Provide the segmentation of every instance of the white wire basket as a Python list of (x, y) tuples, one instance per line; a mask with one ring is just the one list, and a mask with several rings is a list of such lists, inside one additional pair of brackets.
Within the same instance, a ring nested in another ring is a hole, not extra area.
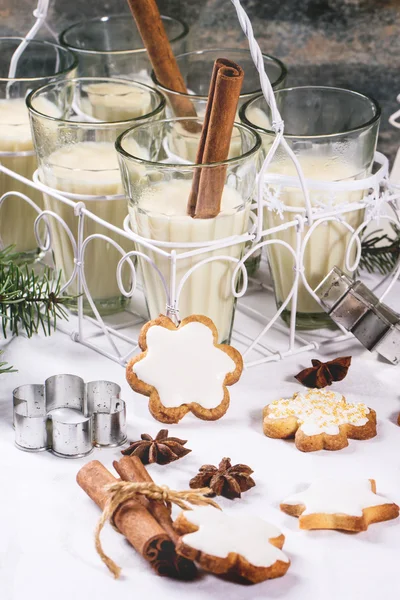
[[(61, 325), (61, 329), (70, 335), (74, 341), (84, 345), (123, 365), (137, 349), (137, 331), (146, 319), (145, 309), (140, 313), (128, 309), (122, 314), (107, 319), (100, 315), (87, 284), (85, 272), (91, 265), (85, 265), (85, 254), (88, 244), (96, 238), (114, 247), (122, 255), (115, 274), (122, 297), (135, 298), (135, 307), (144, 298), (134, 257), (141, 255), (157, 271), (165, 291), (165, 313), (175, 321), (179, 321), (179, 302), (182, 291), (195, 270), (202, 268), (213, 260), (234, 262), (231, 286), (231, 293), (238, 301), (233, 339), (242, 351), (247, 367), (278, 360), (351, 337), (344, 329), (333, 332), (317, 331), (305, 334), (296, 328), (296, 309), (300, 281), (317, 303), (322, 304), (307, 280), (303, 262), (305, 252), (311, 236), (316, 229), (334, 221), (350, 233), (345, 258), (345, 267), (350, 274), (356, 272), (361, 256), (361, 234), (369, 224), (383, 220), (397, 224), (396, 195), (388, 182), (388, 161), (382, 154), (376, 153), (374, 174), (365, 179), (339, 182), (313, 181), (307, 182), (309, 189), (328, 192), (332, 201), (325, 206), (312, 206), (311, 222), (306, 210), (295, 210), (286, 206), (275, 196), (268, 193), (272, 185), (274, 189), (286, 186), (294, 187), (302, 185), (296, 178), (266, 173), (263, 192), (254, 205), (254, 216), (250, 230), (244, 234), (201, 244), (171, 244), (142, 238), (131, 231), (128, 215), (120, 229), (101, 219), (88, 209), (83, 200), (75, 201), (39, 182), (37, 176), (31, 181), (0, 165), (0, 170), (7, 176), (18, 180), (51, 196), (55, 201), (72, 207), (77, 221), (76, 237), (57, 211), (43, 210), (24, 194), (17, 194), (19, 198), (34, 208), (38, 215), (35, 222), (35, 231), (39, 247), (44, 253), (52, 250), (51, 222), (54, 218), (68, 235), (74, 255), (74, 270), (61, 289), (62, 293), (75, 281), (79, 295), (76, 319), (72, 317), (70, 326)], [(294, 274), (290, 290), (278, 309), (274, 308), (273, 291), (263, 268), (258, 278), (248, 278), (246, 261), (262, 248), (275, 245), (284, 246), (292, 257)], [(383, 301), (397, 280), (400, 270), (399, 264), (392, 274), (379, 282), (379, 298)], [(360, 202), (334, 204), (335, 194), (364, 190), (368, 192)], [(283, 218), (290, 211), (289, 217), (273, 228), (263, 228), (263, 211), (270, 211)], [(94, 221), (105, 229), (110, 235), (95, 234), (85, 238), (82, 233), (86, 219)], [(170, 277), (167, 281), (149, 254), (161, 255), (170, 262)], [(231, 257), (226, 251), (230, 246), (252, 242), (251, 248), (240, 258)], [(178, 262), (195, 255), (197, 259), (195, 264), (177, 278)], [(124, 289), (121, 274), (123, 265), (127, 262), (130, 268), (132, 284), (130, 289)], [(294, 247), (281, 240), (278, 234), (289, 229), (294, 232), (296, 243)], [(350, 212), (359, 212), (361, 224), (356, 229), (343, 219)], [(126, 240), (128, 248), (135, 242), (135, 249), (128, 252), (112, 238), (116, 233)], [(289, 326), (282, 323), (279, 316), (291, 304), (291, 316)], [(93, 317), (86, 316), (83, 307), (85, 298), (93, 311)], [(42, 240), (39, 232), (42, 221), (46, 226), (47, 233)], [(10, 192), (0, 199), (0, 205), (13, 197)], [(265, 311), (253, 307), (265, 305)]]
[[(182, 291), (195, 270), (202, 268), (213, 260), (234, 262), (230, 293), (238, 300), (233, 340), (241, 349), (247, 367), (259, 365), (318, 348), (322, 344), (330, 344), (352, 337), (341, 327), (334, 332), (318, 331), (306, 334), (297, 329), (296, 316), (300, 285), (321, 306), (320, 301), (306, 277), (304, 258), (312, 235), (317, 229), (335, 221), (348, 234), (348, 242), (344, 258), (344, 267), (350, 273), (356, 273), (361, 257), (361, 238), (366, 227), (382, 220), (397, 224), (399, 219), (396, 204), (398, 196), (388, 177), (388, 161), (382, 154), (376, 153), (373, 174), (363, 179), (334, 182), (306, 180), (296, 156), (284, 138), (284, 125), (276, 105), (272, 88), (264, 69), (264, 63), (249, 20), (239, 0), (231, 0), (236, 9), (240, 25), (248, 38), (250, 51), (260, 75), (261, 88), (272, 113), (272, 127), (276, 135), (262, 166), (258, 179), (257, 194), (251, 226), (245, 234), (200, 244), (170, 244), (142, 238), (131, 230), (128, 216), (119, 228), (101, 219), (90, 211), (84, 197), (68, 196), (41, 184), (36, 173), (33, 182), (8, 169), (0, 163), (0, 172), (48, 195), (57, 203), (67, 205), (73, 209), (76, 221), (76, 237), (56, 210), (43, 210), (25, 194), (9, 192), (0, 199), (0, 205), (16, 195), (37, 212), (35, 234), (41, 252), (52, 252), (51, 220), (55, 220), (68, 236), (72, 248), (74, 265), (71, 275), (61, 288), (63, 293), (74, 281), (78, 291), (77, 317), (71, 317), (72, 329), (59, 324), (58, 328), (70, 334), (74, 341), (84, 345), (123, 365), (137, 349), (137, 333), (146, 316), (146, 311), (127, 310), (122, 314), (107, 319), (100, 316), (85, 277), (85, 254), (89, 243), (96, 238), (114, 247), (122, 255), (115, 274), (121, 295), (135, 300), (135, 307), (143, 297), (135, 257), (140, 256), (154, 268), (161, 280), (166, 299), (164, 312), (177, 322), (180, 314), (179, 304)], [(263, 267), (256, 279), (247, 277), (246, 261), (261, 250), (280, 246), (291, 255), (293, 266), (293, 280), (278, 308), (275, 307), (272, 287)], [(268, 172), (268, 168), (279, 145), (283, 148), (294, 165), (298, 177), (289, 177)], [(304, 197), (304, 208), (291, 208), (282, 202), (278, 192), (286, 187), (297, 188)], [(400, 275), (400, 263), (392, 273), (381, 280), (375, 290), (381, 300), (387, 296)], [(170, 276), (167, 281), (149, 255), (160, 255), (170, 262)], [(102, 226), (108, 234), (95, 234), (84, 238), (84, 226), (87, 219)], [(226, 253), (229, 247), (246, 243), (252, 246), (240, 259)], [(177, 266), (181, 261), (194, 256), (202, 259), (178, 277)], [(124, 289), (121, 273), (126, 262), (131, 269), (131, 289)], [(360, 200), (353, 202), (336, 202), (337, 197), (345, 192), (358, 192)], [(320, 192), (327, 201), (310, 203), (309, 191)], [(274, 227), (266, 227), (264, 215), (269, 212), (277, 216)], [(357, 226), (353, 227), (344, 218), (350, 213), (358, 213)], [(294, 243), (290, 244), (282, 240), (282, 233), (288, 231), (293, 234)], [(279, 317), (290, 307), (290, 319), (288, 325), (283, 324)], [(90, 305), (93, 316), (84, 315), (84, 300)], [(116, 234), (126, 241), (126, 249), (112, 238)], [(44, 21), (49, 3), (45, 0), (45, 5), (39, 17)], [(40, 237), (41, 223), (46, 225), (45, 240)], [(135, 250), (125, 251), (134, 242)]]

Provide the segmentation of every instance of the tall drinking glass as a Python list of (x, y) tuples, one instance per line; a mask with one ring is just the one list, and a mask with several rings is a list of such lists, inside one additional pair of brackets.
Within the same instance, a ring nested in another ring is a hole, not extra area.
[[(160, 84), (153, 70), (152, 77), (155, 87), (166, 97), (169, 110), (173, 116), (180, 116), (174, 115), (171, 97), (189, 97), (194, 106), (198, 117), (204, 116), (208, 98), (211, 77), (214, 63), (217, 58), (223, 57), (233, 61), (240, 65), (244, 71), (244, 80), (238, 104), (238, 109), (248, 100), (261, 92), (259, 74), (254, 64), (249, 50), (220, 48), (221, 49), (206, 49), (186, 53), (175, 56), (188, 91), (188, 95), (166, 87)], [(178, 128), (178, 135), (171, 143), (170, 151), (191, 162), (195, 162), (200, 132), (187, 132)], [(287, 75), (286, 67), (280, 60), (268, 55), (263, 55), (265, 68), (274, 89), (282, 87)], [(231, 156), (240, 153), (240, 141), (238, 136), (237, 144), (233, 138), (231, 149)]]
[[(193, 271), (184, 284), (178, 299), (178, 304), (180, 319), (195, 313), (204, 314), (213, 320), (218, 330), (220, 342), (230, 340), (235, 303), (231, 288), (232, 275), (236, 264), (225, 257), (240, 259), (244, 249), (244, 241), (238, 242), (223, 248), (179, 259), (179, 255), (195, 248), (203, 248), (210, 242), (246, 233), (249, 228), (250, 207), (257, 170), (257, 158), (261, 140), (256, 132), (239, 124), (235, 124), (232, 139), (240, 139), (240, 150), (237, 156), (224, 162), (202, 165), (165, 162), (164, 145), (182, 128), (193, 129), (195, 123), (201, 128), (202, 119), (169, 119), (137, 126), (122, 134), (116, 144), (124, 186), (129, 197), (130, 226), (134, 232), (155, 242), (167, 242), (168, 252), (175, 250), (178, 255), (176, 270), (176, 285), (179, 286), (188, 270), (208, 259), (213, 258)], [(187, 205), (194, 174), (200, 170), (207, 170), (209, 175), (221, 172), (221, 168), (227, 170), (220, 214), (214, 218), (202, 219), (193, 218), (187, 214)], [(141, 257), (141, 266), (146, 298), (151, 319), (165, 312), (168, 301), (159, 275), (153, 265)], [(151, 259), (169, 285), (171, 274), (171, 260), (139, 244), (137, 248)]]
[[(143, 45), (142, 39), (131, 13), (118, 15), (97, 17), (75, 23), (63, 31), (60, 36), (60, 43), (75, 52), (79, 59), (79, 76), (108, 77), (122, 77), (150, 83), (151, 65), (147, 52)], [(189, 29), (183, 21), (166, 16), (160, 16), (175, 55), (185, 51), (185, 42)]]
[[(3, 166), (31, 180), (37, 166), (29, 122), (29, 117), (24, 98), (32, 89), (50, 82), (62, 80), (73, 75), (77, 65), (77, 60), (69, 50), (55, 44), (41, 41), (26, 41), (23, 51), (17, 62), (15, 73), (9, 73), (12, 59), (23, 40), (16, 37), (0, 38), (0, 161)], [(37, 213), (23, 200), (16, 195), (5, 198), (0, 211), (0, 242), (3, 247), (14, 245), (16, 252), (21, 253), (20, 259), (23, 263), (35, 260), (39, 255), (33, 226)], [(42, 196), (40, 192), (0, 172), (0, 197), (9, 192), (15, 191), (27, 195), (40, 207), (42, 206)]]
[[(207, 102), (212, 71), (215, 60), (222, 57), (226, 58), (240, 65), (244, 71), (244, 79), (239, 102), (239, 108), (248, 100), (261, 92), (260, 79), (249, 50), (243, 49), (220, 48), (204, 49), (175, 55), (189, 94), (183, 94), (173, 89), (163, 86), (158, 80), (153, 70), (152, 79), (157, 88), (165, 95), (168, 101), (173, 96), (190, 96), (199, 117), (204, 114)], [(264, 64), (267, 74), (274, 89), (278, 89), (283, 87), (287, 74), (286, 66), (278, 59), (263, 53)]]
[[(305, 86), (275, 91), (276, 104), (285, 123), (285, 138), (295, 153), (307, 179), (320, 181), (343, 182), (365, 178), (371, 172), (379, 128), (380, 108), (374, 100), (360, 93), (341, 88)], [(335, 265), (346, 272), (345, 256), (351, 233), (338, 221), (330, 221), (314, 229), (305, 250), (303, 264), (308, 282), (313, 290)], [(293, 258), (281, 245), (269, 246), (269, 261), (274, 282), (277, 305), (281, 305), (288, 295), (294, 281)], [(269, 190), (284, 206), (283, 216), (272, 210), (264, 210), (265, 227), (274, 227), (293, 219), (293, 213), (304, 211), (304, 200), (301, 190), (284, 184), (276, 188), (270, 183)], [(270, 111), (263, 96), (259, 96), (244, 105), (240, 112), (242, 122), (256, 129), (262, 137), (264, 155), (268, 151), (275, 136), (270, 127), (271, 118)], [(301, 282), (298, 289), (297, 312), (297, 327), (305, 329), (316, 329), (332, 323)], [(323, 191), (310, 189), (310, 199), (314, 211), (360, 201), (365, 194), (364, 190), (352, 191)], [(294, 165), (280, 146), (271, 164), (268, 172), (288, 176), (296, 176)], [(342, 215), (342, 219), (355, 229), (363, 222), (364, 210), (355, 210)], [(295, 248), (296, 236), (294, 227), (273, 235)], [(290, 308), (282, 313), (284, 320), (290, 322)], [(303, 237), (308, 233), (306, 226)], [(356, 250), (354, 246), (353, 261)]]
[[(95, 78), (77, 78), (72, 80), (46, 85), (31, 93), (27, 99), (36, 151), (38, 156), (40, 181), (51, 188), (61, 191), (74, 201), (83, 201), (91, 212), (115, 226), (122, 227), (127, 211), (114, 143), (118, 135), (132, 125), (162, 118), (164, 114), (165, 100), (157, 91), (141, 83), (119, 79)], [(104, 315), (120, 311), (125, 305), (126, 301), (119, 291), (116, 278), (116, 270), (120, 255), (111, 244), (96, 238), (88, 244), (85, 256), (85, 276), (90, 293), (100, 313)], [(74, 253), (67, 234), (58, 221), (52, 220), (53, 247), (56, 267), (62, 271), (64, 281), (68, 281), (74, 269)], [(45, 205), (63, 219), (76, 238), (77, 234), (77, 220), (71, 207), (45, 195)], [(86, 217), (84, 236), (103, 234), (111, 238), (128, 251), (127, 240)], [(68, 294), (77, 294), (76, 282), (67, 289)], [(130, 286), (128, 268), (124, 276), (124, 285)], [(84, 308), (90, 313), (90, 307), (84, 301)]]

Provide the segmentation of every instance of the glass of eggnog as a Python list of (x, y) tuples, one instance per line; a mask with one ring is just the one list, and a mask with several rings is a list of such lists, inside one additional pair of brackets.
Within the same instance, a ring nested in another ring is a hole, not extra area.
[[(238, 105), (238, 109), (251, 98), (261, 93), (259, 74), (255, 66), (249, 50), (225, 48), (223, 49), (205, 49), (181, 54), (176, 56), (176, 60), (188, 91), (186, 94), (164, 86), (159, 82), (153, 70), (152, 79), (155, 86), (166, 98), (168, 105), (167, 115), (178, 116), (174, 114), (174, 97), (180, 98), (184, 97), (189, 98), (195, 109), (198, 117), (204, 117), (209, 94), (210, 80), (215, 60), (221, 57), (228, 59), (241, 66), (244, 71), (244, 78)], [(177, 127), (178, 136), (171, 140), (170, 151), (191, 162), (195, 162), (200, 132), (187, 132)], [(281, 61), (271, 56), (263, 54), (265, 68), (274, 90), (283, 87), (287, 74), (287, 69)], [(230, 157), (239, 155), (241, 150), (239, 133), (237, 133), (237, 140), (232, 139)]]
[[(380, 108), (374, 100), (362, 94), (346, 89), (327, 87), (304, 86), (279, 90), (275, 92), (276, 103), (285, 125), (284, 136), (300, 163), (305, 177), (312, 182), (335, 182), (335, 186), (325, 191), (309, 187), (309, 194), (315, 220), (324, 211), (360, 201), (369, 190), (341, 190), (341, 183), (365, 178), (371, 173), (379, 128)], [(313, 290), (335, 265), (346, 272), (346, 253), (352, 232), (341, 223), (345, 222), (355, 229), (363, 222), (364, 210), (358, 209), (340, 215), (340, 220), (326, 221), (314, 229), (304, 250), (303, 266), (305, 277)], [(264, 210), (264, 227), (269, 228), (291, 221), (296, 213), (304, 214), (305, 206), (304, 197), (300, 188), (291, 186), (284, 178), (297, 176), (294, 164), (280, 145), (265, 176), (274, 175), (274, 184), (268, 183), (265, 200), (272, 199), (274, 203)], [(268, 257), (274, 284), (277, 306), (281, 306), (290, 293), (295, 277), (293, 257), (283, 246), (278, 244), (268, 246)], [(271, 113), (263, 96), (259, 96), (242, 106), (240, 112), (241, 122), (255, 128), (260, 133), (262, 140), (262, 153), (264, 157), (275, 137), (271, 127)], [(326, 326), (332, 326), (330, 319), (309, 293), (300, 279), (298, 287), (296, 327), (304, 329), (316, 329)], [(273, 235), (296, 249), (296, 228), (292, 227)], [(283, 320), (290, 322), (290, 304), (282, 313)], [(349, 261), (354, 261), (357, 248), (354, 244)], [(303, 241), (309, 229), (306, 225), (302, 235)]]
[[(34, 141), (39, 163), (38, 177), (41, 182), (76, 202), (83, 202), (88, 210), (112, 225), (122, 227), (127, 210), (114, 143), (119, 134), (134, 124), (160, 119), (164, 116), (165, 101), (161, 94), (143, 83), (111, 78), (76, 78), (67, 81), (46, 85), (32, 92), (27, 99)], [(116, 269), (121, 255), (112, 244), (96, 237), (87, 244), (84, 260), (84, 274), (87, 286), (98, 311), (103, 315), (119, 312), (125, 307), (127, 300), (121, 293), (117, 284)], [(67, 233), (57, 219), (51, 221), (52, 246), (56, 268), (62, 271), (63, 281), (68, 281), (73, 272), (75, 255)], [(78, 221), (72, 207), (45, 194), (45, 206), (62, 218), (76, 240), (78, 233)], [(125, 238), (90, 219), (84, 218), (84, 238), (100, 234), (110, 237), (126, 251), (131, 249)], [(65, 292), (75, 296), (78, 291), (76, 279)], [(130, 273), (128, 268), (123, 275), (123, 284), (129, 287)], [(88, 314), (92, 313), (89, 302), (84, 298), (84, 309)]]
[[(25, 98), (32, 89), (53, 81), (59, 81), (73, 75), (77, 66), (77, 60), (69, 50), (55, 44), (41, 41), (24, 41), (21, 37), (0, 38), (0, 161), (3, 166), (30, 180), (37, 166)], [(22, 262), (31, 262), (40, 257), (34, 232), (34, 223), (37, 213), (26, 201), (10, 192), (18, 192), (27, 196), (40, 208), (42, 207), (42, 193), (0, 171), (0, 198), (5, 194), (10, 194), (3, 201), (0, 211), (0, 243), (2, 247), (13, 245), (19, 254), (18, 260)]]
[[(199, 117), (204, 116), (208, 99), (211, 75), (216, 58), (223, 57), (229, 59), (242, 67), (244, 71), (244, 78), (241, 92), (238, 103), (238, 109), (248, 100), (261, 93), (260, 79), (249, 50), (228, 48), (216, 49), (204, 49), (181, 54), (176, 57), (179, 68), (188, 91), (186, 94), (167, 87), (161, 84), (153, 71), (152, 77), (155, 87), (167, 98), (167, 114), (175, 115), (174, 107), (177, 100), (189, 97)], [(194, 162), (196, 158), (199, 136), (199, 132), (192, 131), (188, 132), (177, 128), (177, 135), (171, 139), (169, 149), (170, 153)], [(279, 59), (263, 53), (264, 67), (274, 90), (283, 87), (287, 76), (286, 66)], [(254, 276), (259, 266), (261, 258), (261, 249), (252, 254), (246, 262), (246, 266), (249, 276)], [(232, 139), (229, 157), (239, 156), (241, 151), (240, 135)]]
[[(79, 58), (78, 76), (111, 77), (122, 77), (151, 84), (151, 73), (152, 67), (141, 37), (131, 13), (97, 17), (78, 22), (70, 26), (60, 34), (60, 43), (74, 52)], [(162, 15), (161, 19), (175, 55), (185, 51), (186, 38), (189, 30), (187, 25), (181, 20)]]
[[(208, 98), (211, 74), (215, 60), (222, 56), (240, 65), (244, 71), (244, 79), (238, 106), (239, 108), (251, 98), (261, 93), (260, 79), (249, 50), (228, 48), (216, 48), (214, 49), (203, 49), (175, 55), (177, 62), (188, 92), (187, 94), (178, 91), (164, 86), (157, 78), (153, 70), (151, 75), (155, 85), (167, 98), (171, 112), (174, 106), (170, 99), (174, 96), (189, 96), (195, 107), (198, 116), (204, 115)], [(263, 53), (264, 67), (274, 90), (283, 87), (287, 74), (287, 68), (279, 59)]]
[[(219, 342), (230, 342), (235, 305), (235, 300), (232, 290), (232, 279), (235, 267), (243, 254), (245, 242), (232, 240), (232, 236), (240, 236), (248, 232), (251, 226), (250, 209), (258, 165), (257, 159), (261, 141), (259, 135), (248, 127), (235, 123), (232, 135), (235, 144), (240, 143), (240, 150), (235, 157), (221, 163), (199, 164), (184, 162), (172, 162), (165, 152), (165, 144), (177, 135), (177, 130), (192, 131), (202, 126), (202, 120), (195, 117), (168, 119), (137, 126), (122, 134), (116, 143), (124, 186), (129, 199), (130, 228), (135, 233), (148, 240), (152, 240), (164, 250), (162, 254), (137, 243), (144, 287), (150, 318), (154, 318), (167, 310), (168, 300), (163, 281), (175, 297), (180, 320), (194, 313), (206, 315), (214, 321), (219, 333)], [(223, 171), (225, 184), (223, 189), (220, 212), (217, 216), (208, 219), (194, 218), (188, 214), (188, 203), (194, 176), (208, 169), (208, 175)], [(216, 249), (214, 243), (219, 242), (225, 238), (231, 238), (224, 247)], [(182, 254), (196, 250), (193, 255), (179, 258)], [(170, 257), (176, 254), (176, 269)], [(191, 274), (185, 279), (191, 269)]]

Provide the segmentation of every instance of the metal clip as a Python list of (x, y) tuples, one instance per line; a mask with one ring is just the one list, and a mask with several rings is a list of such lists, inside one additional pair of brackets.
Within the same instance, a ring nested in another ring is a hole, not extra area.
[(364, 347), (371, 351), (376, 351), (393, 364), (398, 364), (400, 360), (400, 316), (386, 305), (380, 302), (378, 297), (366, 286), (360, 281), (354, 281), (338, 268), (334, 267), (314, 291), (320, 299), (322, 306), (334, 322), (342, 326), (356, 337)]

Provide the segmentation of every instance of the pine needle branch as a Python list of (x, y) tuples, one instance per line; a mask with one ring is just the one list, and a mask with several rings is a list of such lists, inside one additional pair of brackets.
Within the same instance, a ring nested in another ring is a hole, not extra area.
[(386, 233), (381, 229), (372, 232), (362, 240), (362, 250), (359, 268), (367, 270), (370, 273), (377, 272), (383, 275), (390, 273), (396, 266), (400, 258), (400, 228), (393, 224), (391, 224), (394, 236)]
[(57, 319), (67, 319), (68, 315), (65, 306), (73, 297), (60, 296), (61, 284), (60, 274), (55, 281), (51, 269), (45, 269), (44, 273), (40, 276), (36, 274), (26, 266), (20, 267), (13, 262), (16, 257), (11, 248), (0, 251), (0, 315), (1, 327), (4, 337), (9, 333), (16, 336), (21, 329), (29, 337), (41, 330), (46, 335), (50, 335), (55, 328)]

